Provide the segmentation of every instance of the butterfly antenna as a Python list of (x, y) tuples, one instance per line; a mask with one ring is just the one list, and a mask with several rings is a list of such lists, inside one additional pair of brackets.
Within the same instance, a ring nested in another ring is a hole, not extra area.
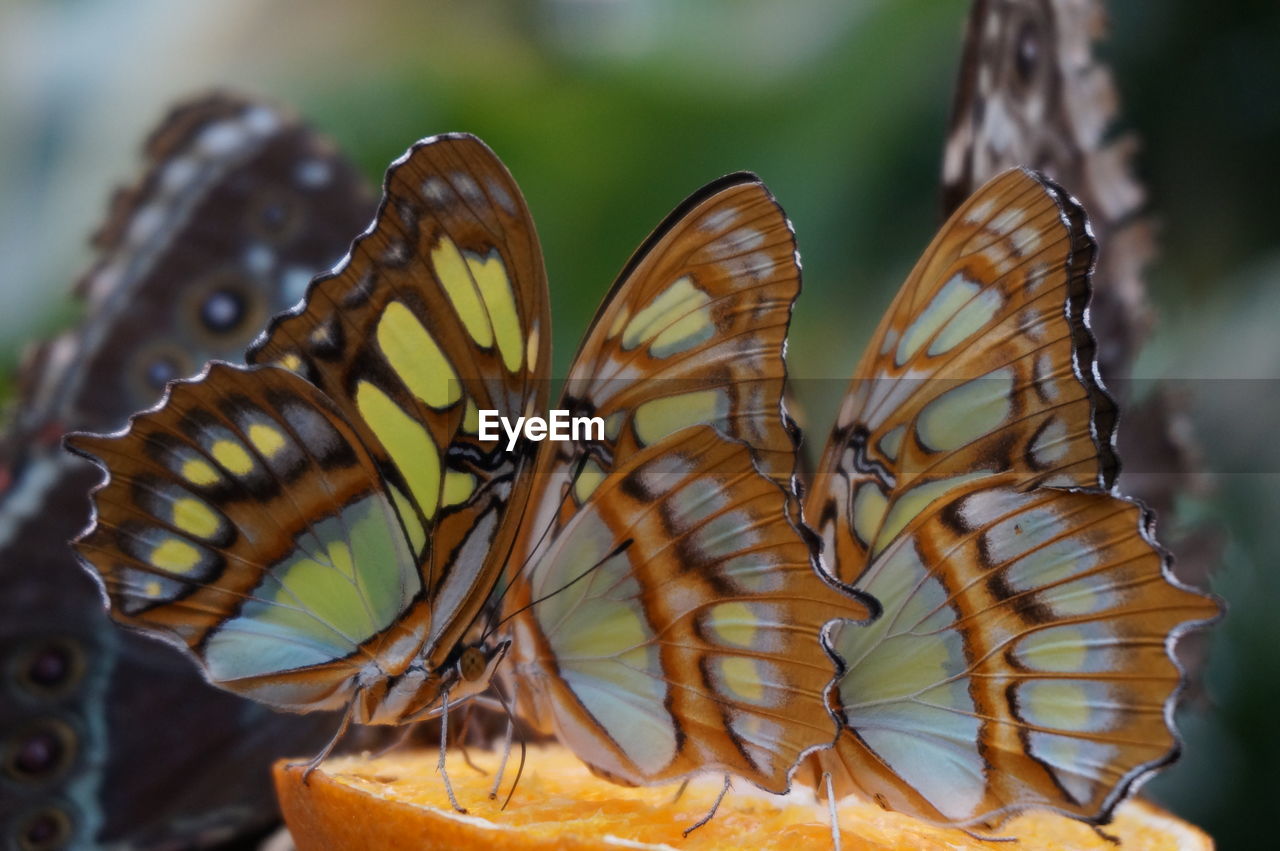
[(824, 772), (823, 776), (827, 799), (833, 851), (841, 851), (842, 847), (841, 840), (841, 833), (835, 799), (832, 776), (830, 772)]
[(437, 770), (440, 774), (449, 800), (454, 810), (461, 814), (466, 814), (467, 810), (459, 805), (449, 779), (446, 764), (446, 758), (448, 739), (448, 719), (449, 699), (448, 688), (442, 692), (441, 727)]
[(988, 843), (1016, 843), (1019, 841), (1017, 837), (1003, 837), (978, 834), (966, 828), (960, 828), (963, 832), (971, 838), (979, 842)]
[[(501, 623), (493, 620), (500, 613), (502, 601), (515, 583), (515, 579), (527, 569), (543, 545), (554, 524), (549, 522), (540, 533), (528, 555), (519, 567), (508, 576), (500, 592), (490, 599), (489, 621), (483, 633), (484, 638), (490, 635)], [(581, 459), (576, 463), (573, 475), (568, 478), (569, 487), (564, 488), (553, 516), (557, 516), (567, 500), (572, 489), (571, 485), (582, 471), (588, 458), (587, 453), (583, 453)], [(517, 536), (513, 536), (503, 560), (509, 559), (517, 543)], [(520, 524), (529, 509), (529, 502), (527, 499), (521, 509)]]
[(689, 834), (708, 823), (712, 820), (717, 813), (718, 809), (731, 786), (731, 779), (729, 775), (725, 775), (723, 785), (710, 810), (701, 818), (691, 826), (682, 832), (682, 836), (687, 838)]

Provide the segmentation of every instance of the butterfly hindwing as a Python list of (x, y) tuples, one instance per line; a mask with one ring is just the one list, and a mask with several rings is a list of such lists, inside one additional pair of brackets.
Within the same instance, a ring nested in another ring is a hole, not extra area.
[(1171, 581), (1165, 554), (1154, 544), (1145, 510), (1131, 501), (1100, 493), (1026, 488), (1015, 474), (964, 485), (922, 514), (873, 561), (857, 586), (883, 603), (883, 617), (871, 626), (838, 628), (832, 644), (850, 668), (836, 691), (847, 728), (835, 750), (821, 754), (822, 766), (884, 805), (934, 821), (964, 824), (984, 823), (1033, 805), (1088, 819), (1102, 818), (1135, 784), (1176, 756), (1177, 740), (1169, 725), (1169, 704), (1182, 675), (1169, 653), (1170, 644), (1193, 623), (1215, 615), (1213, 603)]
[(507, 600), (515, 615), (512, 672), (520, 702), (602, 776), (631, 784), (664, 782), (701, 770), (733, 773), (771, 791), (785, 791), (796, 761), (809, 750), (829, 744), (835, 727), (823, 696), (834, 672), (822, 639), (824, 626), (834, 618), (869, 614), (862, 602), (836, 589), (815, 571), (809, 544), (790, 520), (788, 492), (757, 470), (749, 448), (704, 425), (683, 430), (622, 460), (534, 564)]
[(164, 407), (134, 419), (124, 439), (76, 437), (70, 445), (111, 467), (111, 477), (96, 494), (97, 523), (78, 547), (96, 565), (120, 621), (167, 635), (196, 654), (211, 681), (223, 687), (280, 706), (297, 709), (340, 706), (351, 699), (356, 672), (381, 644), (409, 629), (406, 613), (422, 586), (405, 526), (387, 496), (372, 458), (335, 406), (313, 386), (285, 370), (214, 365), (199, 383), (175, 383)]

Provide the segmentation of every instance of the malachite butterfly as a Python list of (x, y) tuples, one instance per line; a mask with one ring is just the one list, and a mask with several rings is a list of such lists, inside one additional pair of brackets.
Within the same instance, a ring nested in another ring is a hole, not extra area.
[(870, 626), (839, 624), (832, 645), (847, 666), (833, 694), (843, 725), (837, 746), (811, 759), (805, 776), (816, 785), (829, 773), (840, 791), (854, 790), (887, 808), (946, 824), (989, 826), (1021, 808), (1040, 807), (1101, 824), (1121, 798), (1178, 754), (1171, 713), (1182, 680), (1172, 646), (1185, 631), (1218, 615), (1218, 603), (1176, 581), (1143, 505), (1116, 494), (1115, 408), (1098, 378), (1086, 309), (1095, 250), (1082, 208), (1056, 186), (1031, 172), (1013, 170), (993, 179), (961, 205), (919, 260), (873, 336), (846, 396), (807, 499), (807, 514), (824, 540), (827, 564), (837, 577), (879, 600), (884, 614)]
[(299, 307), (275, 319), (249, 352), (247, 368), (214, 362), (198, 380), (173, 382), (163, 403), (114, 436), (76, 435), (68, 445), (104, 467), (93, 526), (75, 543), (79, 555), (101, 580), (116, 620), (173, 642), (193, 655), (213, 684), (285, 709), (346, 708), (357, 723), (408, 724), (489, 689), (542, 729), (553, 730), (594, 770), (620, 782), (653, 783), (707, 770), (732, 774), (781, 792), (802, 755), (832, 743), (838, 730), (825, 698), (838, 666), (824, 639), (834, 618), (870, 621), (877, 604), (817, 571), (812, 540), (800, 524), (792, 477), (796, 436), (782, 402), (784, 340), (800, 277), (793, 235), (780, 208), (755, 176), (737, 173), (710, 184), (681, 205), (634, 254), (590, 327), (569, 375), (560, 409), (604, 419), (604, 439), (522, 445), (514, 453), (478, 436), (481, 410), (512, 418), (547, 409), (550, 335), (547, 284), (533, 224), (519, 189), (497, 158), (475, 137), (448, 134), (418, 143), (388, 171), (378, 215), (335, 271), (314, 281)]
[(146, 142), (146, 170), (132, 187), (118, 192), (93, 242), (94, 264), (77, 287), (85, 317), (76, 327), (38, 347), (22, 369), (11, 422), (0, 444), (0, 832), (0, 845), (23, 849), (201, 847), (270, 830), (278, 820), (266, 770), (275, 759), (322, 746), (331, 733), (333, 719), (287, 717), (208, 686), (179, 652), (117, 628), (102, 609), (100, 595), (65, 545), (89, 519), (88, 490), (100, 476), (95, 467), (62, 451), (59, 440), (68, 429), (118, 429), (130, 413), (158, 401), (167, 380), (193, 372), (210, 357), (237, 358), (269, 316), (297, 301), (311, 276), (335, 263), (375, 206), (358, 172), (325, 140), (282, 108), (224, 92), (192, 98), (171, 111)]

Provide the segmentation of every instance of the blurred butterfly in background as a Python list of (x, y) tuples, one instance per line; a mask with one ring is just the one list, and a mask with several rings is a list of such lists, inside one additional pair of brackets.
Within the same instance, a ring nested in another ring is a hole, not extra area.
[[(1130, 371), (1154, 321), (1143, 276), (1156, 251), (1153, 224), (1144, 211), (1146, 192), (1133, 173), (1132, 160), (1140, 142), (1134, 134), (1113, 132), (1120, 101), (1110, 71), (1094, 54), (1094, 43), (1105, 31), (1105, 10), (1101, 0), (976, 0), (972, 5), (943, 163), (943, 213), (949, 215), (986, 181), (1010, 167), (1025, 166), (1044, 173), (1084, 203), (1099, 250), (1089, 315), (1098, 340), (1098, 367), (1111, 392), (1126, 409), (1125, 425), (1116, 438), (1126, 465), (1119, 478), (1120, 489), (1141, 499), (1162, 518), (1168, 535), (1179, 496), (1203, 495), (1209, 487), (1188, 418), (1170, 389), (1157, 383), (1146, 393), (1131, 393)], [(1218, 561), (1222, 545), (1213, 531), (1203, 527), (1176, 530), (1179, 575), (1198, 584), (1206, 581)]]
[(277, 108), (224, 93), (195, 99), (174, 109), (148, 140), (146, 173), (134, 188), (116, 194), (108, 219), (93, 240), (98, 259), (76, 290), (86, 306), (81, 325), (40, 347), (23, 370), (12, 423), (0, 446), (0, 681), (4, 760), (0, 783), (0, 820), (6, 847), (34, 849), (100, 846), (143, 848), (206, 847), (269, 829), (278, 820), (268, 776), (270, 762), (284, 754), (312, 749), (327, 739), (333, 720), (283, 717), (206, 685), (177, 652), (114, 626), (104, 614), (100, 595), (65, 545), (88, 521), (87, 491), (99, 478), (93, 466), (63, 452), (59, 440), (68, 429), (116, 429), (132, 411), (156, 403), (168, 380), (193, 373), (209, 357), (237, 358), (268, 316), (298, 300), (311, 276), (338, 260), (354, 232), (368, 222), (374, 205), (359, 175), (317, 135)]
[[(448, 134), (417, 144), (389, 169), (377, 218), (335, 273), (316, 279), (301, 306), (273, 321), (241, 367), (215, 363), (197, 380), (172, 384), (164, 403), (115, 436), (76, 436), (68, 445), (101, 463), (107, 477), (95, 493), (96, 521), (76, 545), (81, 558), (101, 576), (116, 619), (187, 648), (216, 686), (295, 712), (344, 707), (358, 723), (402, 724), (439, 714), (477, 694), (554, 732), (599, 774), (624, 782), (655, 782), (702, 770), (732, 773), (781, 792), (801, 754), (832, 742), (837, 728), (823, 697), (836, 669), (822, 636), (832, 618), (870, 619), (875, 603), (839, 589), (815, 570), (810, 540), (798, 528), (791, 482), (796, 436), (782, 404), (784, 340), (800, 277), (793, 235), (781, 210), (755, 176), (738, 173), (712, 183), (679, 206), (629, 261), (591, 326), (570, 372), (561, 409), (602, 419), (601, 432), (537, 447), (481, 437), (481, 410), (513, 419), (547, 410), (550, 345), (547, 283), (535, 230), (519, 188), (496, 156), (475, 137)], [(499, 669), (517, 694), (495, 684)]]
[(888, 808), (938, 823), (989, 827), (1027, 806), (1051, 809), (1092, 823), (1105, 823), (1117, 801), (1178, 754), (1171, 712), (1182, 678), (1171, 649), (1182, 632), (1217, 615), (1217, 602), (1176, 582), (1142, 505), (1115, 493), (1114, 406), (1095, 375), (1095, 345), (1085, 318), (1095, 251), (1082, 208), (1053, 184), (1029, 171), (1013, 170), (993, 179), (959, 207), (918, 262), (875, 333), (856, 371), (810, 491), (806, 513), (824, 540), (827, 563), (838, 578), (879, 600), (884, 614), (871, 626), (839, 625), (832, 646), (847, 666), (834, 695), (844, 726), (838, 744), (809, 763), (808, 779), (816, 785), (829, 772), (838, 791), (856, 791)]

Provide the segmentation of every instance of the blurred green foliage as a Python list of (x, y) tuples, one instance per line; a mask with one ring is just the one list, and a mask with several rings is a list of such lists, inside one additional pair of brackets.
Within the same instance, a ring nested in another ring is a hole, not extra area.
[[(868, 3), (707, 0), (559, 0), (457, 4), (408, 2), (280, 4), (271, 13), (228, 2), (228, 26), (205, 33), (198, 55), (160, 51), (174, 67), (128, 68), (130, 50), (158, 50), (149, 40), (174, 38), (173, 12), (144, 1), (55, 4), (17, 3), (0, 16), (54, 42), (84, 28), (76, 15), (128, 23), (113, 35), (122, 42), (73, 63), (51, 42), (52, 74), (15, 76), (6, 100), (36, 102), (31, 133), (0, 135), (0, 159), (34, 174), (4, 199), (0, 236), (20, 211), (48, 209), (48, 193), (77, 191), (54, 179), (73, 154), (95, 153), (94, 133), (110, 126), (115, 146), (80, 170), (115, 168), (128, 137), (141, 138), (147, 126), (77, 122), (72, 115), (99, 96), (127, 98), (134, 111), (160, 115), (169, 100), (196, 87), (230, 84), (294, 103), (356, 159), (372, 178), (420, 136), (459, 129), (479, 134), (500, 154), (523, 187), (539, 227), (552, 283), (556, 372), (561, 375), (599, 299), (630, 252), (671, 207), (703, 183), (731, 170), (751, 169), (764, 178), (794, 220), (805, 265), (805, 290), (795, 315), (789, 360), (797, 377), (844, 379), (887, 302), (938, 223), (938, 171), (966, 4), (937, 0)], [(1269, 0), (1208, 4), (1187, 0), (1114, 4), (1112, 38), (1101, 47), (1122, 88), (1125, 124), (1144, 138), (1140, 161), (1161, 228), (1162, 254), (1148, 281), (1163, 322), (1140, 364), (1141, 375), (1210, 379), (1252, 377), (1258, 393), (1275, 395), (1280, 369), (1280, 335), (1275, 332), (1280, 253), (1272, 208), (1280, 137), (1280, 6)], [(1241, 471), (1220, 475), (1215, 496), (1192, 507), (1220, 526), (1228, 547), (1213, 587), (1232, 602), (1232, 614), (1213, 636), (1206, 699), (1182, 714), (1187, 746), (1183, 761), (1153, 784), (1155, 795), (1235, 848), (1257, 841), (1252, 826), (1280, 796), (1280, 631), (1274, 614), (1280, 602), (1280, 503), (1274, 419), (1244, 458), (1231, 454), (1235, 422), (1192, 393), (1210, 468)], [(34, 276), (0, 278), (5, 289), (62, 287), (88, 253), (72, 254), (84, 235), (66, 233), (66, 250), (33, 259)], [(838, 390), (802, 399), (811, 433), (821, 438), (834, 412)], [(11, 362), (21, 344), (51, 321), (44, 305), (3, 348)], [(105, 199), (81, 193), (72, 203), (97, 211)]]

